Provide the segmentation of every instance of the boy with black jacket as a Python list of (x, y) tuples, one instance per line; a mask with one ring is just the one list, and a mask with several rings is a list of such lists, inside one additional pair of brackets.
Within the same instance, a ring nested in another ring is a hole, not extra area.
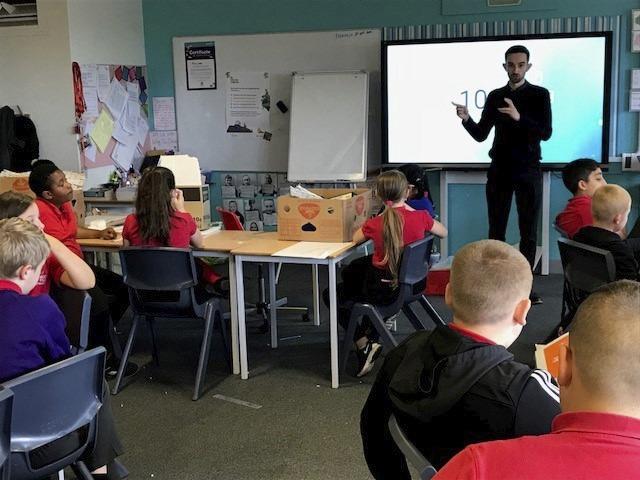
[(446, 289), (445, 300), (453, 311), (453, 322), (447, 327), (439, 327), (432, 331), (417, 332), (388, 354), (361, 414), (361, 430), (365, 456), (370, 470), (376, 479), (410, 479), (405, 459), (392, 439), (387, 425), (390, 415), (394, 414), (411, 441), (438, 468), (467, 445), (481, 441), (547, 433), (550, 429), (552, 420), (559, 412), (558, 387), (547, 372), (530, 368), (513, 360), (513, 356), (506, 350), (521, 333), (531, 304), (529, 299), (532, 283), (530, 266), (524, 256), (506, 243), (493, 240), (484, 240), (467, 245), (457, 252), (452, 265), (450, 282)]

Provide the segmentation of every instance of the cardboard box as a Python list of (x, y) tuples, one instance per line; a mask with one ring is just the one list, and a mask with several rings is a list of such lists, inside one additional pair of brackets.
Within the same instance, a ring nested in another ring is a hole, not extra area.
[(211, 210), (209, 198), (209, 185), (202, 185), (200, 186), (176, 186), (183, 192), (185, 209), (188, 211), (195, 220), (198, 227), (201, 230), (209, 228), (211, 221)]
[[(21, 176), (17, 177), (0, 177), (0, 193), (11, 191), (24, 194), (35, 198), (35, 194), (30, 190), (28, 182), (28, 176)], [(84, 201), (83, 190), (73, 190), (73, 196), (72, 203), (77, 219), (79, 226), (83, 226), (86, 213), (86, 209)]]
[(278, 225), (278, 240), (289, 240), (329, 242), (346, 242), (351, 241), (353, 234), (364, 222), (368, 218), (372, 199), (371, 189), (359, 188), (357, 189), (310, 189), (314, 193), (320, 195), (323, 199), (310, 199), (294, 198), (288, 195), (278, 197), (277, 201)]

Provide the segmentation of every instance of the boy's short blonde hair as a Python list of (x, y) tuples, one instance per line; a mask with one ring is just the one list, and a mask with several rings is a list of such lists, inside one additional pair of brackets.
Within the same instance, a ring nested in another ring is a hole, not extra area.
[(574, 356), (574, 361), (583, 384), (590, 394), (599, 398), (609, 398), (613, 402), (627, 403), (636, 406), (640, 389), (640, 370), (638, 366), (638, 346), (640, 342), (640, 282), (628, 280), (621, 280), (604, 286), (587, 298), (580, 306), (576, 312), (569, 337), (569, 343)]
[(41, 230), (27, 221), (20, 218), (12, 218), (0, 220), (0, 278), (10, 279), (15, 277), (19, 268), (26, 265), (31, 265), (34, 269), (43, 262), (48, 256), (50, 251), (50, 247)]
[(485, 324), (497, 322), (512, 314), (518, 302), (529, 297), (531, 291), (533, 278), (529, 263), (520, 252), (508, 244), (495, 240), (483, 240), (467, 244), (455, 254), (450, 273), (450, 284), (451, 306), (455, 317), (468, 324)]
[(631, 196), (626, 190), (618, 185), (611, 184), (600, 187), (595, 193), (592, 198), (592, 212), (594, 220), (604, 222), (611, 222), (616, 215), (625, 213), (630, 209), (631, 203)]

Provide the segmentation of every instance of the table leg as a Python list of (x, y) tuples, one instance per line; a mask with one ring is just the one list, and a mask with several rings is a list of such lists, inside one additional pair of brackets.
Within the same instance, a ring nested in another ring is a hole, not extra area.
[(238, 300), (237, 293), (238, 291), (236, 278), (236, 263), (233, 255), (229, 255), (229, 273), (230, 295), (231, 325), (231, 340), (232, 358), (233, 374), (239, 374), (240, 370), (238, 346)]
[(271, 347), (272, 348), (278, 348), (277, 316), (276, 280), (275, 269), (275, 264), (271, 262), (268, 263), (269, 277), (269, 294), (270, 316)]
[(337, 317), (337, 299), (336, 264), (335, 260), (330, 260), (328, 265), (329, 281), (330, 319), (330, 335), (331, 357), (331, 382), (332, 388), (339, 388), (338, 346)]
[(313, 288), (313, 322), (315, 326), (320, 326), (320, 303), (319, 280), (319, 267), (317, 264), (313, 264), (312, 268), (312, 272), (313, 280), (312, 278)]
[(237, 301), (238, 323), (239, 358), (241, 379), (248, 379), (248, 374), (247, 341), (246, 330), (245, 308), (244, 289), (243, 269), (241, 256), (236, 256), (235, 263), (237, 290)]

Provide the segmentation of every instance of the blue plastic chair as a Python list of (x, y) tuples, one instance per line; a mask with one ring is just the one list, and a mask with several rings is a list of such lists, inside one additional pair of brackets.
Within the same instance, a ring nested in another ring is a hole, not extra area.
[[(11, 480), (34, 480), (49, 476), (70, 465), (78, 479), (89, 480), (93, 478), (86, 466), (80, 459), (83, 454), (94, 447), (97, 429), (97, 414), (102, 405), (105, 361), (105, 348), (98, 347), (6, 382), (1, 386), (11, 389), (14, 395), (11, 434)], [(71, 452), (60, 458), (50, 459), (46, 465), (34, 465), (33, 455), (37, 449), (47, 446), (67, 435), (76, 435), (78, 445)]]
[(13, 394), (11, 390), (0, 387), (0, 480), (10, 480), (10, 460), (11, 424), (12, 416)]
[(562, 306), (560, 327), (566, 330), (570, 324), (579, 306), (588, 295), (604, 285), (616, 280), (616, 266), (611, 252), (565, 238), (558, 238), (558, 244), (564, 277), (563, 302)]
[(403, 454), (408, 465), (414, 468), (419, 474), (420, 480), (430, 480), (437, 472), (435, 468), (408, 438), (398, 423), (396, 418), (392, 413), (388, 423), (389, 430), (394, 441)]
[(416, 330), (426, 330), (427, 326), (422, 319), (410, 308), (413, 303), (418, 302), (430, 317), (435, 325), (447, 325), (424, 295), (423, 292), (428, 272), (428, 265), (433, 237), (429, 236), (404, 246), (398, 278), (399, 283), (397, 296), (394, 302), (388, 305), (355, 302), (351, 311), (350, 321), (344, 338), (342, 366), (344, 372), (353, 343), (353, 338), (357, 324), (366, 315), (388, 348), (397, 346), (397, 341), (386, 326), (385, 319), (389, 318), (402, 311), (412, 324)]
[(132, 349), (140, 318), (145, 316), (150, 327), (154, 362), (159, 364), (154, 323), (156, 318), (199, 318), (204, 320), (204, 328), (193, 396), (194, 401), (200, 397), (203, 387), (210, 354), (210, 346), (214, 323), (220, 321), (225, 357), (229, 365), (229, 354), (226, 323), (223, 318), (221, 298), (209, 295), (198, 298), (196, 287), (199, 281), (193, 255), (190, 249), (185, 249), (166, 247), (130, 247), (119, 250), (124, 282), (129, 287), (130, 304), (134, 315), (133, 322), (120, 364), (112, 392), (115, 396), (120, 391), (125, 368)]
[(62, 312), (65, 317), (66, 323), (65, 331), (72, 347), (74, 354), (81, 353), (87, 350), (89, 340), (90, 318), (92, 299), (90, 295), (84, 290), (78, 290), (67, 287), (60, 286), (51, 288), (50, 295)]

